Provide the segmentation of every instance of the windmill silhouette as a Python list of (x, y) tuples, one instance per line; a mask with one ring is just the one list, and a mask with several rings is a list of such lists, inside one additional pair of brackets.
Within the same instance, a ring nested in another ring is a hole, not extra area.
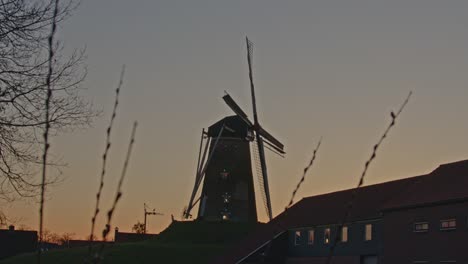
[[(257, 215), (252, 165), (256, 167), (262, 196), (267, 214), (270, 220), (272, 219), (272, 211), (267, 168), (265, 158), (265, 147), (281, 156), (285, 154), (284, 145), (261, 126), (258, 119), (252, 65), (253, 43), (246, 37), (247, 49), (247, 55), (254, 122), (250, 121), (247, 115), (228, 93), (224, 94), (223, 99), (236, 115), (225, 117), (209, 127), (206, 132), (203, 128), (200, 146), (198, 162), (194, 187), (187, 207), (183, 210), (183, 218), (191, 218), (191, 211), (199, 202), (198, 219), (211, 220), (224, 220), (257, 222)], [(199, 198), (195, 199), (202, 181), (203, 185)], [(255, 158), (252, 161), (251, 144)]]

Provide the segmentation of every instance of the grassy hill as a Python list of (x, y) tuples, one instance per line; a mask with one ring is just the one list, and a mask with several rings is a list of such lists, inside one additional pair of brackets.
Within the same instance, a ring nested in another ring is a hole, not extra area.
[[(224, 222), (174, 222), (155, 239), (131, 243), (119, 243), (105, 246), (103, 263), (113, 263), (117, 264), (124, 263), (206, 263), (211, 259), (221, 254), (233, 243), (237, 242), (260, 224), (255, 224)], [(51, 251), (44, 254), (42, 263), (49, 264), (60, 264), (64, 263), (75, 264), (82, 264), (88, 256), (88, 247), (80, 248), (64, 249)], [(0, 261), (1, 264), (26, 264), (36, 263), (35, 254), (26, 254)]]

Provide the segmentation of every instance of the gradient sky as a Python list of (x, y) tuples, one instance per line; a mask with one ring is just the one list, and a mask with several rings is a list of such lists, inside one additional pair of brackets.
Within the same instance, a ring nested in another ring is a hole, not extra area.
[[(113, 224), (124, 231), (130, 231), (133, 224), (143, 220), (143, 202), (147, 203), (166, 215), (149, 218), (149, 232), (159, 232), (169, 224), (171, 213), (178, 219), (187, 202), (193, 186), (201, 129), (232, 113), (220, 98), (226, 89), (250, 115), (251, 109), (244, 39), (246, 35), (254, 42), (254, 73), (260, 122), (286, 145), (287, 155), (285, 159), (267, 153), (274, 215), (280, 213), (286, 204), (319, 138), (323, 135), (323, 143), (315, 164), (298, 194), (296, 201), (302, 197), (341, 189), (354, 187), (373, 146), (390, 121), (390, 111), (397, 109), (411, 89), (414, 96), (370, 168), (366, 184), (375, 183), (428, 173), (440, 164), (468, 158), (468, 23), (468, 1), (410, 0), (376, 1), (325, 0), (321, 1), (224, 1), (84, 0), (72, 18), (62, 25), (59, 35), (69, 50), (86, 46), (89, 73), (84, 85), (83, 96), (94, 102), (104, 113), (90, 129), (77, 131), (55, 138), (52, 144), (52, 152), (69, 164), (63, 169), (64, 181), (48, 190), (45, 227), (59, 233), (72, 231), (82, 238), (89, 232), (107, 126), (122, 63), (127, 68), (109, 161), (110, 166), (104, 189), (103, 209), (108, 209), (118, 181), (133, 120), (139, 121), (135, 147), (124, 188), (123, 198), (117, 209)], [(38, 207), (34, 201), (19, 201), (4, 209), (11, 216), (22, 219), (21, 223), (37, 229)], [(261, 200), (257, 199), (261, 221), (266, 219)], [(104, 224), (102, 215), (97, 227), (101, 230)]]

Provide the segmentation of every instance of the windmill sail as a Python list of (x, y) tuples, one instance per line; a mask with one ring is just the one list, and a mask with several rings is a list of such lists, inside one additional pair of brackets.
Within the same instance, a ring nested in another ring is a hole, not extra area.
[[(257, 108), (256, 103), (254, 82), (253, 81), (252, 56), (253, 52), (253, 43), (246, 37), (247, 51), (247, 55), (249, 71), (249, 76), (251, 89), (252, 103), (253, 112), (254, 118), (254, 128), (256, 128), (256, 139), (258, 148), (260, 163), (262, 171), (263, 181), (263, 185), (266, 198), (266, 203), (268, 211), (268, 216), (271, 221), (272, 215), (271, 202), (269, 190), (267, 170), (265, 158), (265, 154), (264, 149), (263, 140), (259, 131), (261, 128), (258, 121)], [(274, 137), (270, 135), (271, 140), (275, 141)], [(265, 135), (267, 132), (263, 130)]]
[(284, 145), (278, 140), (268, 132), (260, 126), (259, 127), (258, 131), (263, 138), (268, 141), (269, 145), (273, 146), (276, 150), (283, 154), (284, 154)]
[(253, 51), (253, 44), (246, 36), (247, 50), (247, 55), (249, 71), (249, 77), (251, 89), (252, 105), (253, 108), (254, 122), (257, 127), (258, 124), (258, 120), (256, 104), (255, 91), (255, 89), (253, 79), (252, 59)]
[[(190, 199), (188, 207), (186, 211), (186, 218), (189, 218), (190, 214), (190, 212), (194, 206), (194, 205), (193, 201), (201, 183), (205, 173), (208, 165), (213, 155), (219, 140), (222, 134), (225, 127), (224, 123), (217, 137), (214, 142), (214, 144), (212, 148), (212, 150), (209, 154), (206, 163), (202, 166), (200, 168), (197, 172), (195, 185)], [(211, 145), (212, 141), (210, 138), (207, 142), (203, 156), (202, 161), (204, 160), (206, 152), (206, 149), (208, 149), (208, 145)]]
[[(184, 218), (188, 219), (190, 217), (190, 213), (191, 209), (195, 206), (194, 200), (197, 192), (198, 192), (199, 186), (201, 182), (201, 167), (204, 165), (207, 152), (209, 146), (211, 141), (211, 137), (210, 139), (209, 137), (205, 144), (205, 147), (203, 153), (200, 160), (200, 156), (197, 166), (197, 169), (195, 177), (195, 182), (188, 206), (185, 208), (183, 214), (184, 214)], [(201, 148), (203, 144), (203, 134), (202, 136), (202, 140), (200, 144), (200, 152), (199, 152), (201, 155)]]
[(225, 94), (227, 95), (223, 96), (223, 99), (230, 108), (249, 125), (252, 126), (252, 122), (248, 119), (247, 115), (238, 105), (232, 98), (229, 94)]
[(264, 192), (265, 192), (268, 215), (268, 216), (271, 221), (272, 217), (271, 198), (270, 199), (269, 185), (267, 173), (267, 169), (266, 164), (263, 140), (260, 136), (257, 136), (257, 142), (259, 154), (260, 164), (262, 169), (263, 183)]
[(267, 215), (269, 215), (269, 211), (267, 201), (265, 187), (264, 189), (263, 173), (261, 164), (259, 154), (258, 146), (255, 140), (255, 144), (252, 148), (254, 159), (254, 163), (253, 163), (257, 177), (258, 184), (260, 191), (260, 195), (261, 195), (264, 206), (265, 211)]

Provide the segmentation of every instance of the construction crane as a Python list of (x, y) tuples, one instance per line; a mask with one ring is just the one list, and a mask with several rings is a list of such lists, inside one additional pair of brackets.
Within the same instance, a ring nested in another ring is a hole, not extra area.
[(155, 209), (149, 210), (148, 211), (148, 207), (145, 202), (144, 205), (144, 228), (143, 233), (146, 234), (147, 228), (147, 216), (150, 215), (159, 215), (161, 216), (165, 214), (163, 214), (158, 212), (157, 213)]

